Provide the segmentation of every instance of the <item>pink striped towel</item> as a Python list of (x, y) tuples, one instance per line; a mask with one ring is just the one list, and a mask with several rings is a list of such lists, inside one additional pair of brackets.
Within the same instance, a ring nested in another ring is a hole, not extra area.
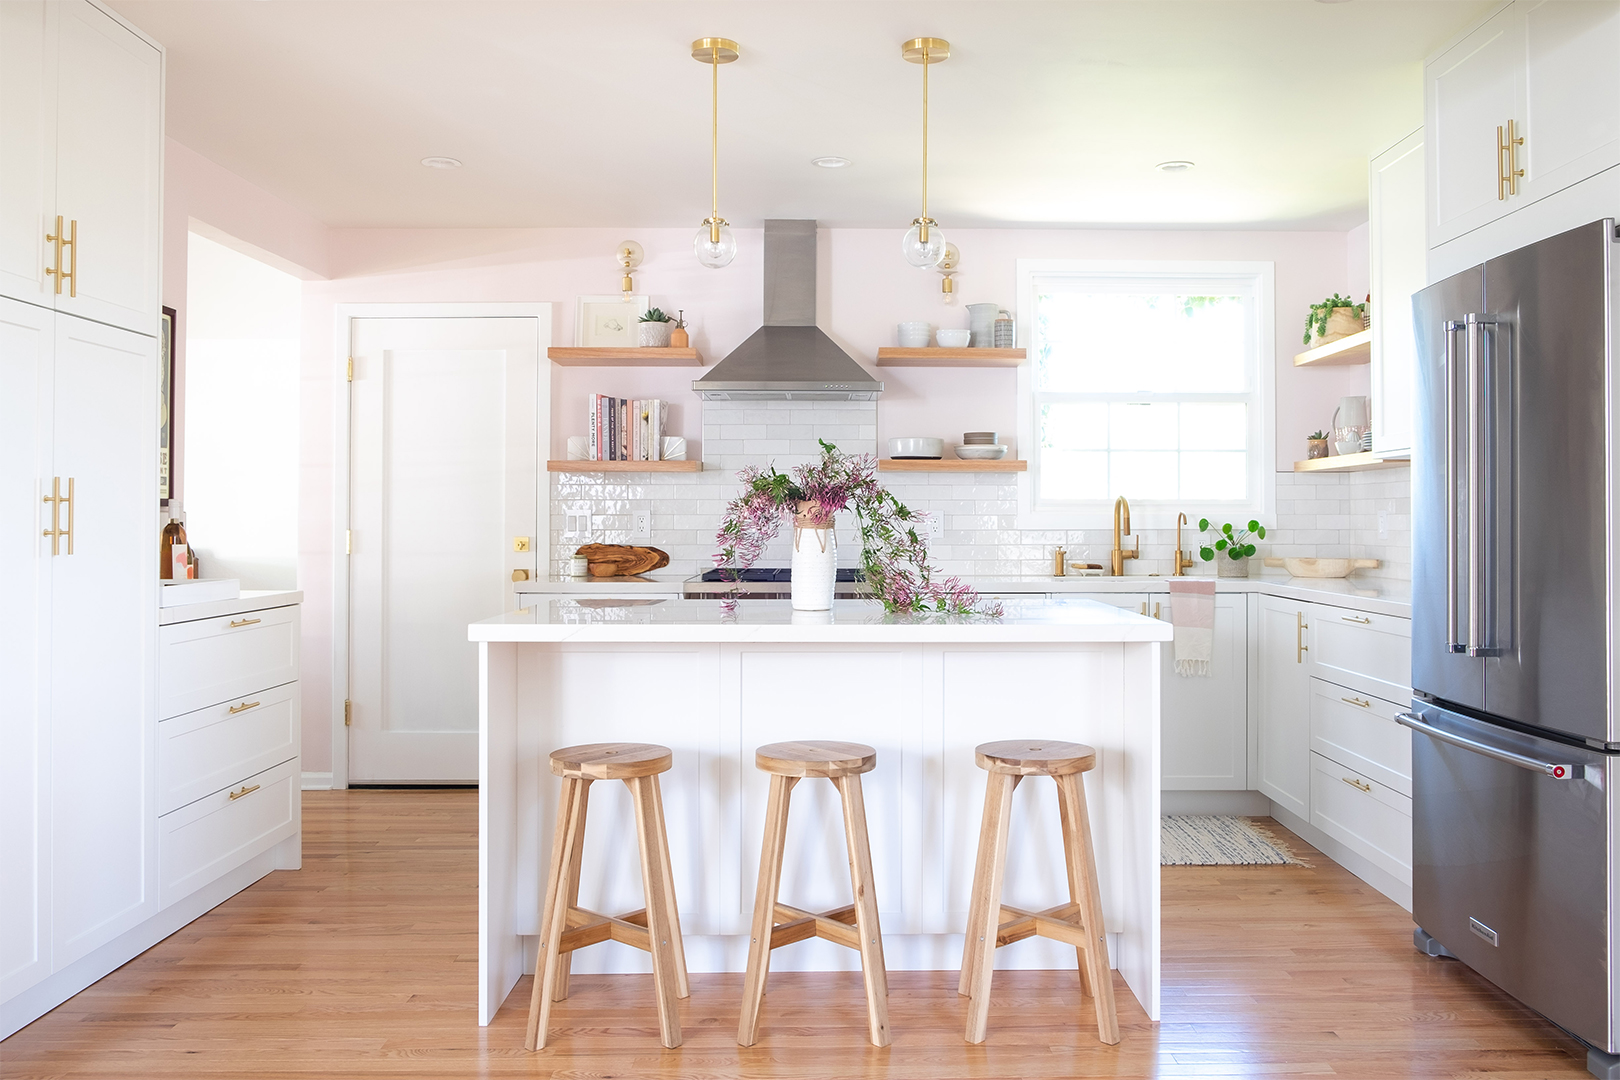
[(1174, 629), (1173, 648), (1176, 674), (1183, 677), (1208, 676), (1213, 652), (1215, 581), (1207, 579), (1172, 579), (1169, 585), (1171, 596), (1171, 619)]

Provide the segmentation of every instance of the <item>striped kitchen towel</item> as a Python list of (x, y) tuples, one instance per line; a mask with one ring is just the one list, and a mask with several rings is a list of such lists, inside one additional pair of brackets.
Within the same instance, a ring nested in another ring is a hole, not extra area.
[(1174, 663), (1176, 673), (1181, 677), (1208, 676), (1213, 652), (1215, 581), (1206, 579), (1173, 579), (1169, 584), (1172, 610)]

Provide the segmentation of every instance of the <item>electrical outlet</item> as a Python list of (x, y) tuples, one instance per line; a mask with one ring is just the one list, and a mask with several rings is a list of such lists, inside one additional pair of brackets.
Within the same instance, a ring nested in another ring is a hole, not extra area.
[(650, 511), (641, 510), (632, 512), (632, 523), (631, 538), (635, 540), (651, 540), (651, 515)]
[(1380, 509), (1377, 514), (1377, 535), (1379, 539), (1386, 539), (1389, 537), (1388, 514), (1388, 510), (1384, 509)]
[(931, 540), (942, 540), (944, 536), (944, 523), (942, 514), (930, 512), (925, 515), (926, 532), (927, 538)]

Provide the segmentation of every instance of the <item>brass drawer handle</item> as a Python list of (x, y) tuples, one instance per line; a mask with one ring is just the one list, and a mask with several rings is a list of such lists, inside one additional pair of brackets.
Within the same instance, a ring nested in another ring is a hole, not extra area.
[(250, 619), (232, 620), (229, 624), (229, 628), (238, 628), (258, 623), (262, 620), (258, 618), (248, 618)]
[(1372, 789), (1371, 785), (1361, 780), (1347, 777), (1341, 778), (1343, 782), (1365, 793), (1371, 793)]
[(1348, 703), (1358, 707), (1370, 709), (1371, 705), (1370, 700), (1361, 699), (1357, 697), (1341, 697), (1341, 701)]
[(245, 785), (239, 790), (229, 793), (228, 798), (231, 802), (259, 790), (261, 785), (256, 784), (251, 786)]
[(1308, 627), (1305, 621), (1303, 612), (1296, 612), (1296, 664), (1303, 664), (1303, 654), (1310, 649), (1305, 640), (1305, 633)]
[(1366, 625), (1370, 624), (1372, 620), (1370, 618), (1359, 616), (1341, 616), (1342, 621)]
[(231, 706), (228, 711), (231, 716), (251, 709), (260, 705), (260, 701), (243, 702), (243, 703), (235, 706)]

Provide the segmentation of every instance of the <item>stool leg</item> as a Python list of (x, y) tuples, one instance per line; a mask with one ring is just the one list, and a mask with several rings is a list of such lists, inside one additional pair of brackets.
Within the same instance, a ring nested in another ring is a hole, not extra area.
[(1088, 940), (1085, 960), (1089, 968), (1100, 1041), (1112, 1045), (1120, 1041), (1116, 1007), (1106, 941), (1104, 922), (1087, 806), (1079, 773), (1056, 777), (1060, 806), (1064, 819), (1066, 839), (1071, 836), (1077, 843), (1066, 843), (1066, 856), (1071, 876), (1079, 879), (1083, 886), (1077, 899)]
[(865, 987), (868, 1005), (869, 1033), (874, 1046), (887, 1046), (890, 1042), (887, 1003), (888, 990), (861, 782), (858, 773), (833, 780), (841, 795)]
[(760, 1006), (768, 973), (774, 913), (779, 887), (791, 791), (798, 779), (772, 774), (770, 784), (748, 958), (737, 1039), (740, 1046), (752, 1046), (756, 1040)]
[(649, 777), (656, 816), (655, 825), (667, 903), (667, 919), (672, 933), (678, 998), (685, 999), (690, 996), (689, 980), (670, 858), (661, 788), (658, 776)]
[[(588, 809), (589, 782), (581, 781), (577, 791), (579, 841), (573, 845), (568, 871), (566, 892), (560, 899), (565, 932), (567, 912), (571, 909), (577, 907)], [(565, 1000), (569, 994), (572, 951), (559, 954), (557, 976), (551, 992), (553, 1001)]]
[(552, 1001), (548, 988), (555, 985), (558, 967), (560, 941), (566, 925), (566, 911), (560, 903), (567, 897), (569, 869), (573, 864), (573, 848), (583, 840), (582, 819), (584, 804), (583, 794), (590, 781), (564, 778), (560, 794), (546, 895), (541, 913), (540, 944), (524, 1046), (531, 1051), (545, 1047)]
[[(1082, 898), (1085, 887), (1085, 881), (1076, 857), (1081, 839), (1075, 835), (1075, 823), (1068, 804), (1070, 797), (1060, 777), (1054, 777), (1057, 788), (1070, 901), (1083, 913)], [(1089, 963), (1089, 950), (1077, 945), (1077, 963), (1082, 996), (1096, 997)]]
[(994, 782), (995, 774), (988, 774), (985, 801), (975, 863), (970, 905), (964, 936), (964, 946), (958, 990), (959, 996), (969, 996), (980, 952), (979, 940), (987, 887), (985, 879), (990, 870), (995, 842), (998, 801), (998, 785)]
[[(987, 820), (994, 805), (993, 836), (987, 870), (981, 881), (983, 891), (973, 902), (980, 912), (978, 925), (968, 927), (970, 944), (978, 949), (970, 987), (970, 998), (965, 1037), (968, 1043), (982, 1043), (986, 1037), (990, 995), (1001, 910), (1000, 904), (1007, 857), (1011, 799), (1020, 777), (992, 772), (987, 793)], [(986, 830), (990, 829), (993, 822), (986, 820)]]
[(659, 818), (656, 804), (653, 777), (638, 777), (626, 781), (635, 805), (636, 829), (640, 853), (649, 941), (662, 1044), (669, 1049), (682, 1045), (682, 1035), (677, 1000), (677, 980), (673, 940), (677, 932), (670, 924), (669, 913), (672, 903), (664, 873), (665, 862), (660, 854), (661, 836), (654, 834)]

